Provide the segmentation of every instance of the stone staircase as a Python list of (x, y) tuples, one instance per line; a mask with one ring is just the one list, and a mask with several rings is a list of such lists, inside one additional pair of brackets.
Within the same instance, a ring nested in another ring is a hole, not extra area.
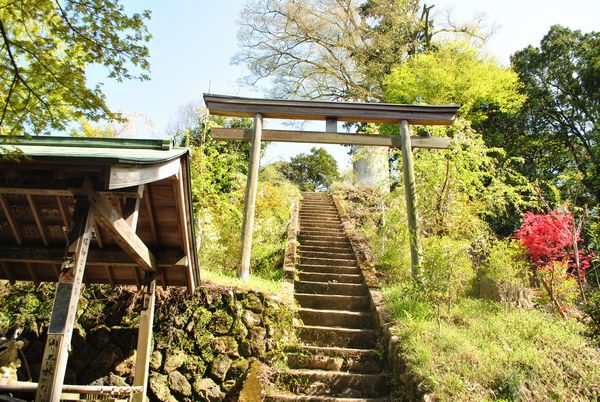
[(299, 252), (300, 262), (294, 287), (294, 295), (301, 308), (299, 314), (302, 324), (294, 327), (302, 344), (299, 351), (288, 354), (288, 368), (280, 372), (277, 383), (281, 391), (273, 392), (266, 396), (266, 401), (332, 401), (347, 402), (388, 401), (387, 377), (382, 373), (381, 353), (376, 350), (379, 334), (370, 307), (370, 297), (351, 245), (345, 233), (337, 210), (330, 196), (323, 193), (303, 193), (299, 214)]

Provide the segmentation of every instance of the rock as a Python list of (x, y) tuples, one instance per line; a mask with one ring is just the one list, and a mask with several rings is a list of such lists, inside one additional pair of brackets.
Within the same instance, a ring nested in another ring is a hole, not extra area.
[(100, 378), (92, 382), (90, 385), (105, 386), (109, 386), (124, 387), (128, 386), (128, 385), (125, 379), (112, 373), (109, 373), (108, 375)]
[(230, 379), (235, 379), (239, 378), (247, 371), (249, 367), (249, 361), (243, 358), (240, 358), (232, 362), (229, 370), (227, 374), (227, 378)]
[(242, 320), (247, 328), (250, 329), (258, 325), (260, 325), (261, 321), (262, 321), (260, 315), (259, 315), (248, 310), (245, 310), (242, 316)]
[(154, 370), (159, 370), (162, 364), (163, 358), (163, 357), (162, 353), (158, 350), (154, 350), (151, 355), (150, 360), (150, 368)]
[(168, 381), (170, 390), (175, 394), (181, 396), (186, 397), (192, 395), (192, 388), (185, 376), (178, 371), (172, 371), (168, 376)]
[(235, 337), (238, 342), (240, 342), (246, 338), (248, 334), (248, 330), (244, 324), (240, 319), (236, 319), (233, 324), (231, 331), (231, 334)]
[(122, 353), (119, 347), (112, 343), (109, 344), (101, 351), (99, 355), (93, 357), (84, 373), (82, 375), (81, 381), (88, 383), (98, 378), (108, 374), (112, 369), (114, 364), (122, 357)]
[(124, 377), (129, 377), (133, 375), (136, 359), (136, 351), (132, 351), (134, 352), (126, 359), (122, 361), (115, 366), (114, 371), (117, 375)]
[(244, 307), (250, 310), (255, 313), (261, 313), (264, 309), (264, 307), (260, 299), (256, 294), (251, 292), (251, 293), (246, 294), (248, 295), (243, 299), (242, 304)]
[(236, 385), (236, 381), (232, 379), (233, 380), (228, 380), (223, 382), (221, 385), (221, 389), (226, 393), (230, 391)]
[(86, 332), (84, 328), (78, 323), (75, 323), (75, 325), (73, 329), (71, 341), (71, 344), (73, 351), (77, 351), (81, 349), (83, 346), (85, 342), (86, 338)]
[(226, 354), (232, 357), (239, 357), (238, 348), (238, 344), (234, 338), (230, 336), (215, 337), (211, 343), (211, 346), (215, 353)]
[(231, 364), (231, 360), (228, 356), (224, 354), (219, 354), (213, 361), (211, 366), (210, 375), (218, 381), (222, 381), (226, 377), (227, 373), (230, 368)]
[(347, 398), (357, 398), (361, 396), (361, 392), (360, 391), (353, 388), (345, 388), (339, 395), (340, 397)]
[(188, 356), (183, 366), (184, 370), (191, 374), (195, 376), (203, 376), (206, 371), (206, 365), (203, 360), (196, 356)]
[(193, 387), (194, 391), (202, 400), (211, 401), (219, 401), (223, 398), (223, 394), (219, 386), (211, 379), (207, 378), (198, 379), (194, 382)]
[(214, 312), (209, 326), (209, 330), (215, 334), (222, 335), (230, 334), (229, 333), (233, 323), (233, 317), (229, 315), (226, 311), (222, 310)]
[(87, 338), (88, 342), (98, 349), (102, 349), (110, 340), (111, 336), (111, 329), (104, 325), (101, 325), (91, 330)]
[(168, 379), (167, 375), (162, 375), (157, 373), (153, 373), (150, 375), (149, 382), (150, 390), (154, 395), (157, 400), (161, 402), (171, 402), (172, 396), (168, 384)]
[(328, 385), (322, 382), (321, 382), (316, 381), (312, 383), (303, 391), (308, 395), (326, 395), (331, 393), (331, 391)]
[(196, 328), (204, 328), (211, 321), (212, 315), (208, 310), (201, 306), (200, 305), (195, 312), (186, 329), (188, 332), (192, 332)]
[(126, 352), (131, 350), (135, 350), (136, 346), (137, 332), (137, 328), (132, 328), (117, 326), (111, 328), (111, 339), (113, 343), (120, 347), (122, 351)]
[(169, 373), (177, 369), (183, 365), (186, 359), (186, 354), (182, 350), (178, 349), (167, 351), (163, 369), (165, 373)]

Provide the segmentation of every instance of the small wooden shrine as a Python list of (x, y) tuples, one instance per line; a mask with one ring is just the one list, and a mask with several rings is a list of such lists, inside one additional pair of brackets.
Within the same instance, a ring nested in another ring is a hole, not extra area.
[[(145, 400), (152, 332), (156, 285), (186, 287), (191, 293), (199, 282), (199, 269), (196, 254), (190, 184), (189, 149), (174, 147), (170, 140), (107, 139), (60, 137), (0, 138), (0, 148), (3, 154), (0, 160), (0, 279), (11, 281), (58, 282), (54, 302), (39, 382), (0, 385), (0, 392), (36, 391), (36, 401), (59, 401), (64, 391), (117, 396), (128, 395), (139, 402)], [(137, 285), (144, 293), (138, 340), (134, 384), (130, 387), (91, 387), (63, 384), (72, 332), (82, 284)]]

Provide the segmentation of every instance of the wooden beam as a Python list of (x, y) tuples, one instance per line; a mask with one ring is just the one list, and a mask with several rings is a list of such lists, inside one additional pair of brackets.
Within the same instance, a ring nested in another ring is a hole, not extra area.
[(137, 165), (133, 166), (129, 165), (113, 165), (110, 169), (108, 185), (109, 190), (119, 189), (127, 187), (137, 186), (161, 180), (171, 176), (176, 175), (180, 167), (180, 158), (158, 164), (146, 165)]
[(402, 120), (406, 120), (411, 124), (436, 125), (452, 125), (460, 105), (417, 105), (373, 103), (333, 102), (315, 101), (260, 99), (226, 96), (210, 94), (204, 94), (204, 101), (211, 115), (219, 115), (235, 117), (254, 117), (257, 113), (266, 118), (312, 120), (325, 120), (329, 118), (336, 118), (341, 121), (358, 122), (389, 123), (397, 123)]
[(48, 238), (45, 231), (45, 226), (37, 208), (37, 206), (34, 199), (33, 200), (33, 195), (27, 193), (26, 197), (37, 227), (39, 233), (43, 243), (45, 246), (49, 246)]
[(7, 220), (17, 244), (22, 246), (23, 242), (21, 233), (19, 228), (15, 220), (9, 205), (6, 199), (3, 194), (0, 194), (0, 204)]
[(419, 280), (422, 261), (422, 254), (419, 239), (416, 189), (416, 185), (414, 173), (414, 166), (411, 143), (411, 140), (408, 122), (404, 120), (400, 124), (400, 130), (402, 142), (402, 153), (403, 175), (407, 211), (407, 215), (409, 231), (409, 237), (411, 257), (412, 273), (414, 279)]
[(133, 402), (142, 402), (146, 401), (148, 378), (149, 380), (149, 366), (152, 349), (153, 320), (154, 316), (156, 295), (156, 281), (154, 272), (146, 272), (144, 280), (145, 284), (145, 292), (143, 298), (142, 310), (140, 313), (140, 323), (138, 331), (138, 335), (136, 353), (136, 359), (134, 375), (134, 386), (142, 386), (142, 392), (134, 394)]
[(245, 199), (245, 208), (243, 217), (241, 249), (241, 258), (240, 265), (238, 269), (238, 277), (243, 280), (249, 280), (249, 275), (254, 218), (256, 197), (258, 185), (258, 176), (260, 160), (261, 141), (263, 121), (262, 115), (258, 114), (254, 116), (254, 126), (251, 146), (249, 168), (247, 176)]
[[(23, 263), (28, 262), (34, 264), (62, 264), (64, 257), (64, 248), (48, 247), (23, 246), (19, 247), (4, 246), (0, 246), (0, 261), (18, 263)], [(88, 252), (87, 263), (93, 265), (105, 265), (109, 264), (116, 267), (133, 267), (136, 263), (131, 256), (119, 248), (109, 247), (102, 249), (90, 249)], [(163, 267), (171, 267), (177, 264), (186, 255), (178, 248), (163, 248), (156, 253), (157, 265)]]
[(140, 185), (138, 188), (138, 192), (139, 196), (135, 198), (126, 198), (125, 203), (123, 207), (123, 217), (133, 232), (136, 232), (139, 214), (139, 210), (141, 202), (141, 197), (143, 196), (143, 192), (144, 186)]
[(1, 261), (0, 264), (5, 275), (11, 285), (13, 285), (15, 284), (15, 280), (10, 268), (4, 261)]
[(105, 269), (107, 276), (109, 280), (109, 284), (112, 286), (115, 286), (115, 282), (113, 272), (112, 274), (112, 269), (110, 265), (105, 265)]
[(333, 117), (335, 118), (327, 118), (326, 121), (326, 130), (324, 130), (328, 133), (337, 133), (337, 122), (338, 124), (337, 118)]
[(67, 364), (69, 347), (78, 304), (88, 251), (91, 240), (91, 232), (94, 216), (94, 208), (87, 199), (79, 198), (76, 202), (73, 224), (68, 238), (67, 249), (55, 295), (40, 375), (39, 384), (36, 395), (36, 402), (58, 402), (61, 397), (62, 388)]
[[(382, 146), (400, 148), (402, 147), (402, 141), (401, 136), (395, 135), (376, 135), (320, 132), (306, 131), (280, 130), (263, 130), (262, 141), (285, 142), (313, 143), (334, 144), (342, 144), (372, 146)], [(215, 139), (230, 140), (252, 140), (253, 133), (252, 129), (223, 128), (213, 128), (211, 134)], [(411, 147), (413, 148), (447, 149), (451, 142), (451, 138), (445, 137), (411, 137)]]
[(156, 270), (156, 260), (154, 256), (125, 220), (112, 206), (108, 201), (99, 196), (96, 193), (92, 192), (87, 196), (97, 212), (96, 216), (104, 223), (105, 227), (113, 236), (115, 240), (123, 250), (127, 253), (145, 270)]
[(160, 246), (157, 230), (156, 220), (155, 220), (151, 189), (149, 184), (145, 184), (145, 190), (146, 194), (143, 198), (150, 226), (150, 228), (153, 240), (153, 245), (156, 247)]
[(29, 274), (31, 278), (35, 285), (35, 286), (39, 286), (40, 282), (40, 281), (37, 275), (30, 262), (25, 262), (26, 267)]

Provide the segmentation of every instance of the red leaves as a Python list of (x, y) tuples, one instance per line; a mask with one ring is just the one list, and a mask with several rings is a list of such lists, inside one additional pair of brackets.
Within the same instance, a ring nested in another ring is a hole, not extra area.
[[(527, 255), (530, 261), (535, 264), (538, 269), (543, 269), (556, 262), (566, 262), (571, 269), (576, 267), (576, 247), (582, 240), (580, 234), (574, 225), (572, 216), (562, 210), (556, 210), (546, 214), (536, 214), (529, 212), (524, 213), (522, 226), (516, 233), (516, 237), (521, 240), (527, 250)], [(590, 266), (591, 255), (584, 254), (582, 250), (577, 247), (577, 251), (579, 259), (579, 269), (584, 270)]]

